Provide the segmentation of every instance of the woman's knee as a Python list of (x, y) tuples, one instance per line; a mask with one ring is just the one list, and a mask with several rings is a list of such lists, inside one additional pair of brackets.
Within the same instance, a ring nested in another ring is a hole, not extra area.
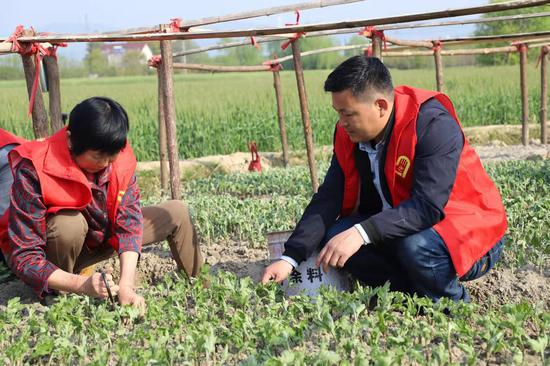
[(167, 211), (171, 218), (171, 221), (175, 223), (178, 227), (182, 224), (187, 223), (191, 220), (191, 216), (190, 211), (188, 205), (184, 201), (180, 200), (169, 200), (163, 203), (162, 202), (162, 207)]
[(72, 245), (75, 243), (83, 243), (88, 231), (88, 225), (86, 220), (82, 214), (78, 211), (70, 210), (63, 210), (57, 214), (50, 216), (47, 220), (47, 238), (48, 242), (55, 241), (60, 244)]

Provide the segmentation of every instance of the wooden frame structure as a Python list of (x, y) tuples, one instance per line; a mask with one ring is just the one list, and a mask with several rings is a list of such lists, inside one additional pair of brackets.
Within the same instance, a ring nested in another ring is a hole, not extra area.
[[(539, 40), (550, 37), (550, 32), (540, 32), (509, 35), (442, 40), (420, 41), (405, 41), (386, 37), (379, 31), (405, 28), (489, 22), (506, 19), (510, 20), (549, 15), (543, 12), (526, 16), (513, 16), (464, 21), (409, 24), (411, 22), (494, 12), (549, 4), (550, 0), (520, 0), (475, 7), (373, 19), (306, 25), (293, 25), (285, 27), (226, 31), (195, 31), (198, 26), (293, 11), (297, 8), (308, 9), (355, 2), (360, 0), (324, 0), (224, 16), (184, 22), (174, 21), (169, 25), (133, 29), (100, 34), (72, 35), (53, 34), (40, 36), (27, 32), (16, 39), (0, 37), (0, 53), (11, 52), (14, 43), (24, 44), (49, 42), (55, 45), (65, 42), (160, 41), (162, 62), (158, 65), (159, 115), (159, 129), (161, 168), (161, 180), (167, 180), (166, 167), (162, 157), (168, 155), (170, 171), (169, 175), (172, 198), (177, 199), (181, 197), (173, 87), (173, 69), (182, 67), (206, 70), (208, 65), (189, 65), (173, 64), (173, 57), (191, 53), (172, 54), (171, 40), (265, 36), (276, 35), (291, 38), (294, 65), (301, 108), (305, 140), (313, 191), (317, 192), (318, 184), (314, 155), (311, 126), (301, 64), (302, 53), (299, 48), (299, 39), (304, 32), (313, 32), (316, 36), (346, 32), (356, 27), (377, 26), (378, 32), (370, 32), (372, 51), (374, 57), (406, 55), (393, 53), (397, 49), (385, 50), (382, 45), (386, 42), (407, 47), (433, 48), (428, 53), (434, 56), (438, 91), (443, 89), (442, 55), (452, 55), (452, 51), (442, 50), (441, 45), (476, 43), (498, 40), (510, 40), (521, 41), (517, 46), (521, 61), (522, 117), (522, 143), (528, 144), (528, 111), (525, 69), (527, 61), (525, 40)], [(37, 58), (33, 62), (32, 56), (22, 55), (32, 111), (34, 131), (37, 138), (48, 135), (47, 117), (40, 90), (32, 95)], [(59, 73), (55, 57), (46, 57), (44, 62), (51, 82), (50, 111), (53, 130), (60, 126), (60, 110)], [(289, 157), (285, 147), (286, 135), (283, 140), (284, 120), (281, 125), (282, 108), (277, 86), (280, 82), (278, 71), (274, 72), (271, 65), (260, 65), (246, 68), (226, 66), (223, 71), (273, 71), (284, 156)], [(544, 100), (540, 112), (542, 141), (546, 143), (546, 97), (547, 93), (546, 78), (548, 46), (544, 45), (541, 50), (541, 96)], [(269, 42), (277, 38), (267, 37), (257, 42)], [(508, 49), (498, 51), (494, 49), (490, 52), (512, 52)], [(202, 48), (198, 53), (213, 49)], [(228, 47), (241, 45), (235, 42)], [(475, 52), (472, 50), (462, 50), (462, 52)]]

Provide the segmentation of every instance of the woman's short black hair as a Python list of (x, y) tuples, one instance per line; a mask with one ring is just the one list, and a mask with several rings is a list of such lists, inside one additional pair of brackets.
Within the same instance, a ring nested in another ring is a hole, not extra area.
[(356, 98), (367, 97), (369, 92), (375, 91), (393, 97), (393, 85), (390, 72), (378, 58), (361, 55), (352, 57), (343, 62), (332, 71), (327, 78), (324, 85), (325, 92), (338, 92), (350, 89), (352, 93)]
[(109, 98), (103, 97), (93, 97), (84, 100), (75, 106), (71, 112), (69, 118), (68, 131), (70, 131), (71, 150), (73, 154), (79, 155), (88, 150), (94, 150), (111, 155), (118, 153), (126, 146), (127, 138), (129, 127), (128, 115), (122, 106), (117, 102)]

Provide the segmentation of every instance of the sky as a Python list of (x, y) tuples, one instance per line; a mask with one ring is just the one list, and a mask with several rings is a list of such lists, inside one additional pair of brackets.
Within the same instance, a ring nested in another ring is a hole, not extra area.
[[(198, 1), (172, 0), (145, 1), (141, 0), (30, 0), (4, 1), (0, 13), (0, 36), (5, 37), (10, 35), (17, 25), (31, 26), (39, 32), (73, 33), (99, 32), (138, 27), (152, 26), (164, 23), (169, 23), (171, 18), (177, 17), (188, 20), (268, 8), (276, 6), (307, 2), (311, 0), (257, 0), (237, 1), (203, 0)], [(483, 5), (487, 4), (489, 0), (468, 0), (454, 1), (428, 0), (417, 1), (405, 0), (366, 0), (361, 2), (303, 11), (300, 20), (301, 24), (377, 18)], [(474, 29), (473, 25), (460, 26), (425, 28), (417, 30), (400, 30), (387, 33), (395, 37), (409, 39), (442, 38), (469, 35)], [(209, 29), (245, 29), (263, 27), (275, 27), (296, 21), (292, 12), (278, 15), (209, 26)], [(73, 44), (66, 49), (60, 49), (59, 53), (68, 57), (78, 59), (84, 56), (85, 44)], [(200, 40), (199, 45), (211, 44), (218, 40)]]

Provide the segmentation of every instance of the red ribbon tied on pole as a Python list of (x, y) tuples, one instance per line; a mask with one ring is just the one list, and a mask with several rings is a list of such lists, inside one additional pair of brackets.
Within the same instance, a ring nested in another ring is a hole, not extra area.
[(436, 41), (432, 41), (433, 46), (432, 49), (435, 52), (440, 51), (442, 48), (442, 42), (438, 40)]
[[(29, 42), (21, 43), (18, 39), (24, 35), (24, 29), (23, 25), (18, 25), (12, 35), (7, 40), (7, 42), (12, 42), (11, 51), (26, 56), (30, 56), (34, 55), (35, 73), (29, 102), (28, 115), (32, 115), (34, 103), (38, 87), (40, 75), (41, 63), (42, 59), (47, 56), (57, 58), (56, 53), (58, 47), (66, 47), (67, 43), (62, 43), (54, 44), (50, 47), (45, 47), (41, 44), (36, 42)], [(32, 32), (35, 33), (33, 28), (31, 27)], [(39, 35), (46, 35), (46, 33), (42, 33)]]
[(274, 72), (280, 71), (283, 67), (282, 66), (277, 60), (277, 54), (273, 54), (273, 60), (268, 60), (261, 63), (264, 65), (265, 65), (269, 66), (271, 71)]
[(517, 51), (520, 52), (526, 51), (528, 47), (527, 44), (523, 43), (512, 43), (512, 45), (516, 47)]
[(537, 59), (536, 66), (534, 67), (538, 68), (543, 59), (548, 53), (548, 46), (543, 46), (542, 48), (541, 46), (541, 51), (539, 56)]
[(251, 45), (258, 49), (260, 49), (260, 45), (259, 44), (254, 36), (252, 36), (250, 37), (251, 43)]
[(171, 21), (170, 26), (170, 30), (172, 33), (176, 33), (180, 32), (180, 30), (182, 19), (180, 18), (172, 18)]
[[(282, 50), (286, 50), (289, 46), (289, 45), (300, 38), (305, 35), (305, 32), (297, 32), (287, 41), (286, 41), (281, 44), (281, 48)], [(300, 18), (300, 14), (299, 10), (295, 10), (296, 18), (296, 22), (294, 23), (287, 23), (284, 25), (289, 26), (298, 26), (299, 24)]]
[(251, 153), (251, 162), (249, 163), (248, 170), (251, 171), (255, 171), (261, 173), (262, 170), (260, 156), (257, 150), (256, 141), (252, 141), (247, 144)]
[(149, 67), (158, 68), (162, 62), (162, 57), (159, 55), (153, 55), (147, 62)]
[(375, 26), (366, 26), (363, 30), (359, 32), (359, 35), (362, 35), (372, 39), (375, 36), (379, 38), (383, 41), (384, 45), (384, 50), (387, 50), (387, 43), (384, 31), (378, 30), (377, 30)]

